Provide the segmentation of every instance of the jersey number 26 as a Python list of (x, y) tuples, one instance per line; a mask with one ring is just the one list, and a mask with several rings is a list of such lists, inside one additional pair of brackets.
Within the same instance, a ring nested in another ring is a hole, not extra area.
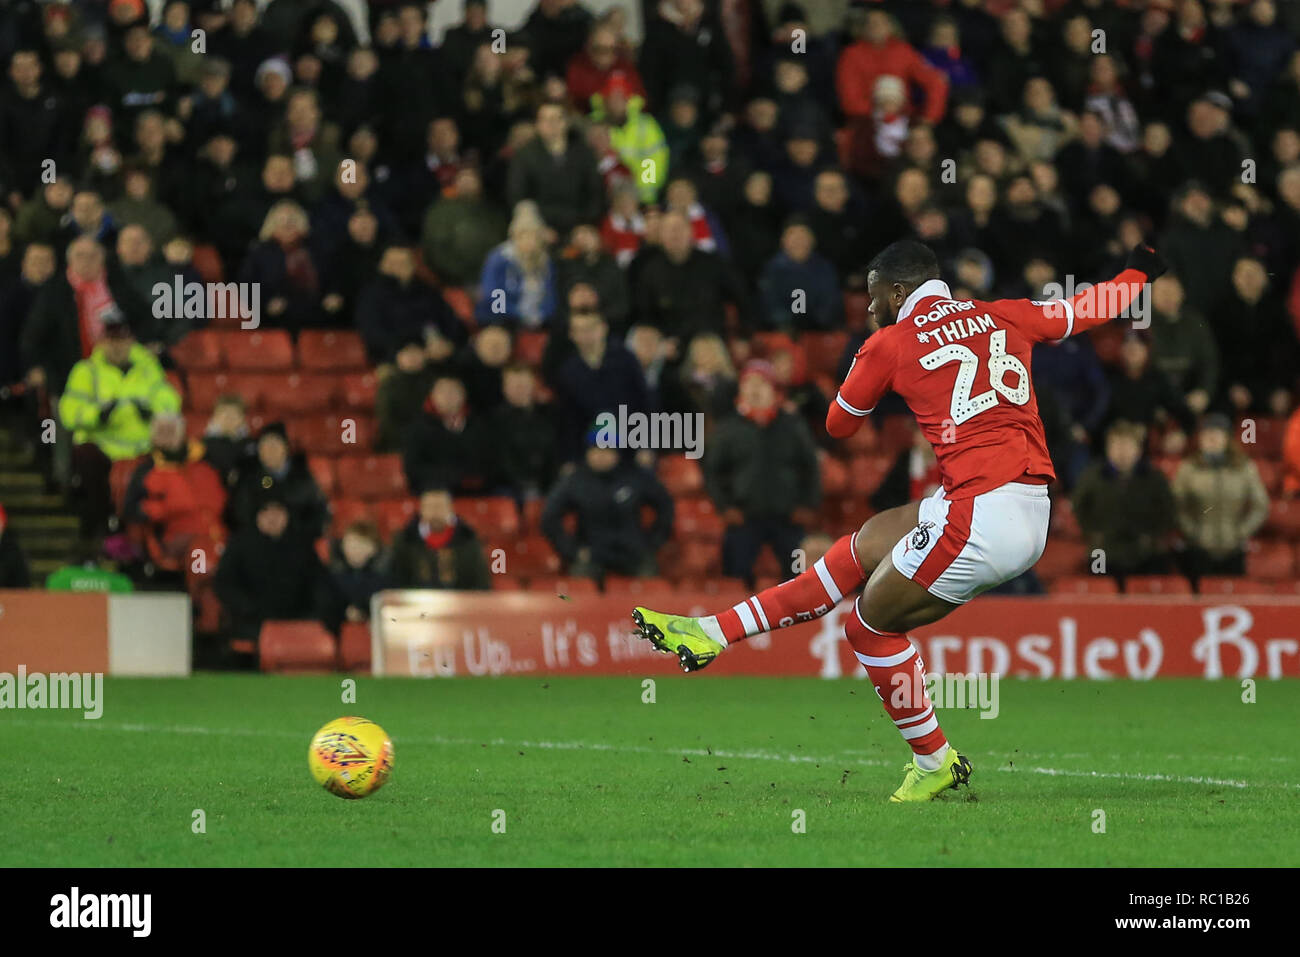
[[(960, 363), (952, 392), (950, 409), (952, 423), (959, 424), (997, 405), (999, 394), (1015, 405), (1025, 405), (1030, 397), (1030, 378), (1025, 365), (1015, 356), (1006, 353), (1006, 331), (1001, 329), (990, 333), (988, 369), (990, 389), (978, 395), (971, 395), (979, 368), (980, 359), (974, 351), (962, 344), (950, 343), (919, 358), (920, 363), (928, 372), (953, 361)], [(1017, 373), (1017, 383), (1014, 388), (1007, 386), (1005, 379), (1009, 372)]]

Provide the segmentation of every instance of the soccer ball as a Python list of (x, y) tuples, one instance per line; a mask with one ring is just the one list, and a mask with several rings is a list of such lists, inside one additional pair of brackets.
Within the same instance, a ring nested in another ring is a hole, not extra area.
[(378, 725), (364, 718), (351, 716), (339, 718), (325, 725), (313, 736), (308, 756), (311, 773), (319, 784), (335, 795), (350, 799), (362, 798), (381, 788), (391, 771), (393, 759), (393, 745), (385, 731)]

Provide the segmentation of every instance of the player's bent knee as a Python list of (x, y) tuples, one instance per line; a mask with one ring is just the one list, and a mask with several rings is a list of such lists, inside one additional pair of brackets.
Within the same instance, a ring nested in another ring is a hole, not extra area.
[(866, 570), (875, 569), (891, 552), (897, 541), (917, 524), (919, 503), (909, 503), (875, 514), (863, 524), (856, 535), (854, 544), (860, 567)]

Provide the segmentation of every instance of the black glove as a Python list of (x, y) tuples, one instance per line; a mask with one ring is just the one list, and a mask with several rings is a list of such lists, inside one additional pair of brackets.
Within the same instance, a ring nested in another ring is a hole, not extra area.
[(1140, 243), (1130, 251), (1125, 267), (1138, 270), (1146, 275), (1148, 283), (1153, 281), (1166, 272), (1168, 267), (1164, 261), (1154, 249), (1144, 243)]
[(101, 405), (99, 409), (99, 423), (106, 424), (116, 408), (118, 404), (118, 400), (114, 399)]
[(139, 415), (143, 421), (148, 422), (151, 420), (153, 414), (152, 411), (144, 401), (140, 399), (134, 399), (130, 401), (136, 408)]

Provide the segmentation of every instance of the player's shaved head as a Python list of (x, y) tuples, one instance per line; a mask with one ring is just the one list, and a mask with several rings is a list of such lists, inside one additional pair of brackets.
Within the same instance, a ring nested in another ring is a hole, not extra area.
[(940, 269), (936, 255), (928, 246), (913, 240), (901, 240), (889, 245), (872, 260), (868, 268), (868, 291), (871, 297), (869, 312), (878, 324), (894, 322), (903, 303), (911, 292), (926, 281), (940, 278)]

